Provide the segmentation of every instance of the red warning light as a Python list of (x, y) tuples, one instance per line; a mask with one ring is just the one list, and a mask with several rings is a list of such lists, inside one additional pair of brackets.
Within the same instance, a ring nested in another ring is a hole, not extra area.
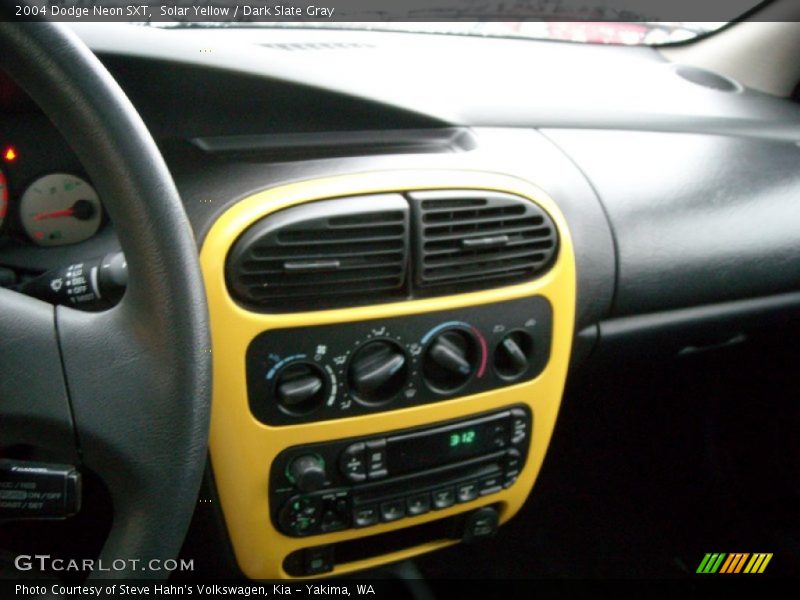
[(13, 146), (6, 146), (3, 151), (3, 159), (7, 162), (13, 162), (17, 159), (18, 155), (16, 148)]

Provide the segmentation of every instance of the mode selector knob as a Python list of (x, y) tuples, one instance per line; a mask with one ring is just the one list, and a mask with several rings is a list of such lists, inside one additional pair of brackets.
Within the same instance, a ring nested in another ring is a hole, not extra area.
[(305, 362), (296, 362), (285, 367), (276, 375), (275, 394), (279, 404), (284, 411), (293, 415), (302, 415), (310, 413), (322, 405), (325, 400), (326, 379), (321, 369), (313, 363)]
[(304, 492), (313, 492), (323, 487), (327, 479), (324, 460), (319, 455), (309, 454), (295, 458), (289, 465), (286, 474), (288, 479), (300, 490)]
[(381, 404), (392, 400), (402, 389), (406, 382), (408, 375), (408, 369), (406, 356), (402, 348), (397, 344), (388, 340), (376, 340), (367, 343), (357, 350), (352, 359), (348, 369), (348, 383), (353, 396), (359, 401), (368, 405)]

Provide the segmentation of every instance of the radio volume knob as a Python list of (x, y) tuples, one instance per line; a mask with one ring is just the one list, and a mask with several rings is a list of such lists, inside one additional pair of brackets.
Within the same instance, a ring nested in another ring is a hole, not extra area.
[(356, 399), (368, 405), (380, 404), (392, 400), (402, 389), (406, 382), (408, 373), (407, 359), (403, 350), (396, 343), (386, 340), (378, 340), (366, 343), (355, 354), (348, 369), (348, 384)]
[(324, 461), (319, 455), (303, 455), (293, 460), (289, 465), (287, 471), (287, 477), (300, 490), (304, 492), (313, 492), (323, 487), (327, 479)]

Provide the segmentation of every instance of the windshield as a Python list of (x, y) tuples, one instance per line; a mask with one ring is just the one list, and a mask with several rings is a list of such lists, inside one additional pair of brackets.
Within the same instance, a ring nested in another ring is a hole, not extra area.
[(149, 8), (144, 14), (147, 24), (159, 27), (184, 27), (227, 28), (236, 27), (293, 29), (302, 28), (386, 31), (566, 41), (584, 43), (627, 45), (655, 45), (682, 42), (712, 33), (743, 17), (754, 18), (757, 10), (767, 5), (772, 0), (727, 0), (723, 3), (693, 2), (677, 2), (673, 0), (401, 0), (347, 0), (295, 6), (281, 3), (255, 4), (248, 0), (171, 0), (175, 4)]
[(232, 26), (288, 28), (350, 29), (380, 31), (396, 31), (422, 33), (465, 35), (493, 37), (513, 37), (586, 43), (633, 45), (654, 45), (686, 41), (715, 31), (726, 25), (727, 21), (711, 22), (694, 22), (600, 21), (596, 22), (578, 21), (502, 21), (444, 22), (330, 22), (326, 23), (310, 22), (228, 22), (200, 23), (194, 22), (150, 23), (162, 27), (221, 27)]

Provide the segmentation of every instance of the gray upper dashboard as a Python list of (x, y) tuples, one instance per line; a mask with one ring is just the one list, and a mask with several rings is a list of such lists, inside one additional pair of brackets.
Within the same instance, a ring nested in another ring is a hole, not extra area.
[(157, 139), (178, 184), (200, 244), (213, 221), (231, 204), (260, 189), (311, 177), (376, 169), (419, 168), (478, 169), (510, 173), (537, 183), (559, 203), (569, 223), (578, 259), (579, 327), (584, 327), (603, 319), (790, 292), (800, 289), (800, 150), (800, 108), (795, 103), (737, 87), (724, 91), (687, 81), (652, 48), (602, 47), (546, 42), (354, 31), (257, 29), (164, 30), (147, 27), (76, 24), (75, 30), (101, 57), (133, 101)]
[[(475, 37), (355, 31), (262, 28), (162, 29), (121, 25), (74, 24), (76, 31), (98, 54), (168, 64), (173, 68), (204, 70), (209, 85), (219, 76), (221, 83), (230, 81), (224, 74), (262, 82), (252, 90), (255, 96), (300, 88), (327, 98), (342, 97), (368, 111), (379, 106), (389, 124), (400, 114), (419, 122), (469, 126), (628, 129), (638, 130), (724, 134), (793, 141), (800, 141), (800, 111), (796, 106), (765, 94), (740, 88), (728, 92), (688, 81), (650, 47), (595, 46), (569, 43)], [(242, 116), (249, 116), (251, 98), (243, 98), (237, 89), (219, 89)], [(327, 115), (335, 122), (338, 110), (334, 105)], [(179, 96), (179, 105), (186, 105), (186, 96)], [(279, 92), (271, 101), (282, 100)]]

